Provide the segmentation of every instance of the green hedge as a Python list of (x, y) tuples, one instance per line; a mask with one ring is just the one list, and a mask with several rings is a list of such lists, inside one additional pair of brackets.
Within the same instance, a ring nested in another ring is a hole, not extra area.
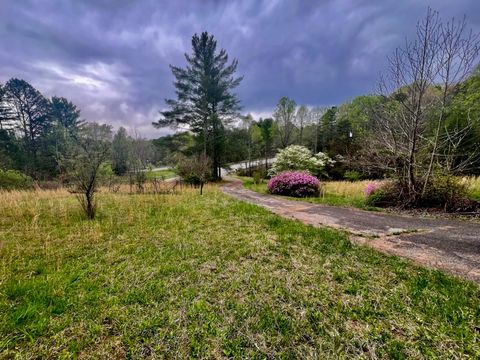
[(33, 188), (33, 182), (32, 178), (26, 175), (21, 172), (14, 170), (0, 170), (0, 189), (6, 190), (23, 189), (29, 189)]

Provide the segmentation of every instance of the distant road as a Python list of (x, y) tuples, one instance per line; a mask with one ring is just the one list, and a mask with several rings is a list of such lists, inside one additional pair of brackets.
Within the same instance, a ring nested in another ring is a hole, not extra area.
[(168, 170), (172, 169), (172, 167), (166, 166), (161, 166), (163, 167), (158, 167), (150, 169), (145, 169), (142, 171), (157, 171)]
[[(228, 164), (229, 169), (222, 168), (221, 171), (221, 176), (225, 176), (241, 168), (246, 168), (250, 163), (250, 166), (255, 166), (262, 165), (265, 163), (265, 159), (259, 159), (255, 160), (251, 160), (250, 162), (247, 160), (241, 162), (230, 164)], [(273, 162), (274, 158), (271, 158), (267, 159), (268, 164), (270, 164)]]
[[(247, 160), (240, 162), (231, 164), (227, 164), (229, 168), (230, 169), (222, 168), (221, 171), (221, 176), (225, 176), (241, 168), (245, 168), (249, 165), (247, 164), (250, 163), (250, 166), (254, 166), (261, 165), (265, 163), (265, 159), (258, 159), (256, 160), (251, 160), (250, 162)], [(145, 169), (142, 171), (154, 171), (169, 170), (174, 168), (170, 166), (160, 166), (162, 167), (158, 167), (150, 169)], [(274, 158), (271, 158), (267, 159), (268, 164), (271, 164), (273, 162)]]
[(242, 182), (237, 179), (227, 177), (228, 183), (220, 189), (226, 193), (240, 200), (246, 201), (263, 207), (272, 212), (289, 219), (295, 219), (315, 227), (321, 227), (326, 226), (344, 230), (351, 234), (351, 240), (357, 243), (370, 246), (382, 252), (408, 258), (426, 266), (445, 270), (480, 283), (480, 223), (454, 220), (415, 217), (378, 212), (367, 211), (351, 208), (322, 205), (299, 201), (290, 200), (284, 197), (258, 193), (244, 188)]

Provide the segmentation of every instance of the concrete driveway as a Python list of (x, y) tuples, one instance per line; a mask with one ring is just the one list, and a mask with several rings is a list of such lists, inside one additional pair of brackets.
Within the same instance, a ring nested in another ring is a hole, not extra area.
[(274, 213), (284, 217), (298, 220), (306, 224), (319, 227), (326, 226), (343, 230), (349, 233), (353, 242), (370, 246), (380, 251), (410, 259), (420, 264), (433, 268), (445, 270), (449, 272), (480, 283), (480, 224), (476, 223), (451, 220), (432, 219), (366, 211), (356, 209), (322, 205), (286, 199), (281, 197), (258, 193), (244, 188), (242, 182), (233, 178), (228, 178), (229, 182), (222, 187), (222, 191), (240, 200), (246, 201), (263, 207)]

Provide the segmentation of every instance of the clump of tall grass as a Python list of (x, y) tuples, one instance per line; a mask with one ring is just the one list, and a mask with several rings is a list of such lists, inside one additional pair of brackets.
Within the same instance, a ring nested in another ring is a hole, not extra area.
[(463, 177), (461, 178), (461, 182), (465, 184), (467, 187), (469, 193), (472, 198), (478, 201), (480, 201), (480, 176), (470, 176), (468, 177)]
[(5, 190), (0, 190), (0, 206), (8, 204), (12, 204), (16, 202), (23, 201), (29, 201), (33, 199), (57, 198), (67, 196), (70, 194), (65, 188), (58, 188), (60, 189), (48, 190), (37, 189), (33, 190), (13, 190), (9, 191)]
[(354, 181), (356, 182), (348, 181), (329, 181), (323, 183), (324, 187), (324, 192), (327, 194), (333, 194), (339, 196), (346, 197), (361, 198), (365, 197), (364, 192), (366, 188), (369, 184), (373, 184), (377, 188), (384, 184), (386, 180), (364, 180), (362, 181)]

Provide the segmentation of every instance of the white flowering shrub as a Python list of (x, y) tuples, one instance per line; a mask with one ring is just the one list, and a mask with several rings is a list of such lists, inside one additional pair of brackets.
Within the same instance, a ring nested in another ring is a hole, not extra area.
[(306, 171), (316, 176), (325, 175), (325, 169), (329, 166), (333, 165), (334, 161), (324, 153), (320, 152), (318, 154), (314, 154), (306, 147), (298, 145), (292, 145), (279, 151), (276, 156), (273, 162), (272, 167), (269, 171), (269, 176), (274, 176), (284, 171), (295, 171), (297, 170)]

